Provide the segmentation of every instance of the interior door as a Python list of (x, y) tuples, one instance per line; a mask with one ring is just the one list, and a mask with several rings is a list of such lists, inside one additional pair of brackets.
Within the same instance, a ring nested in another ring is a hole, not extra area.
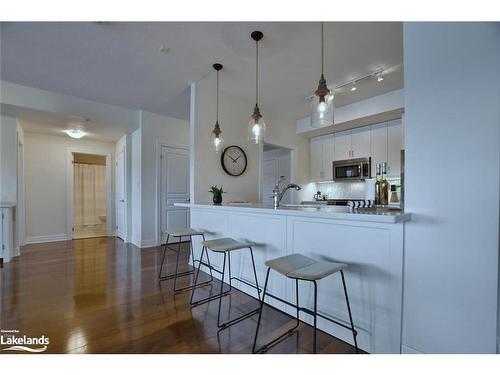
[(116, 167), (116, 235), (120, 238), (125, 241), (126, 239), (126, 229), (125, 206), (125, 150), (123, 149), (117, 154)]
[[(189, 227), (189, 209), (182, 207), (176, 207), (173, 203), (184, 203), (189, 202), (189, 161), (188, 150), (184, 149), (167, 146), (161, 146), (161, 215), (160, 219), (161, 235), (161, 242), (164, 243), (167, 238), (167, 230), (170, 228), (184, 228)], [(171, 238), (169, 242), (175, 242), (179, 239)]]

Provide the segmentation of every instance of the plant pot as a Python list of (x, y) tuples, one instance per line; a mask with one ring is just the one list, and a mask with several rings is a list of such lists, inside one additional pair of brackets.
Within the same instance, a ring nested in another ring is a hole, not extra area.
[(216, 205), (220, 205), (222, 202), (222, 194), (213, 194), (213, 204)]

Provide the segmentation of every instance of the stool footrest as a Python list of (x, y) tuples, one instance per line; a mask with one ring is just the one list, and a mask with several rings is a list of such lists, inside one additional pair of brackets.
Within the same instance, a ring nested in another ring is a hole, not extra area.
[[(215, 295), (207, 297), (197, 301), (191, 303), (191, 306), (194, 307), (198, 306), (205, 303), (218, 299), (227, 295), (231, 292), (231, 289), (230, 289), (226, 291), (225, 291), (221, 294), (219, 293)], [(198, 285), (195, 286), (198, 287), (202, 284)]]
[(221, 330), (228, 328), (228, 327), (237, 323), (259, 312), (260, 308), (256, 308), (258, 309), (253, 310), (238, 317), (224, 323), (220, 324), (218, 324), (218, 328)]
[(194, 274), (194, 269), (191, 270), (175, 274), (171, 274), (159, 277), (159, 281), (164, 281), (172, 279), (176, 277), (181, 277), (188, 276)]

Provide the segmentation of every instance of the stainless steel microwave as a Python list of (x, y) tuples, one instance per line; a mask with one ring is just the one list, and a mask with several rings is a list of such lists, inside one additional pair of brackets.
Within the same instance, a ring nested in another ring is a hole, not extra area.
[(363, 180), (371, 177), (371, 158), (369, 157), (367, 158), (362, 158), (343, 160), (335, 161), (331, 164), (333, 164), (333, 181), (342, 181)]

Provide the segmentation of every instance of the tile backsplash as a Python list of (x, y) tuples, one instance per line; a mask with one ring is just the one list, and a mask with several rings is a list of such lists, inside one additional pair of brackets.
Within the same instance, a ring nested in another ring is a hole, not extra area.
[[(315, 183), (316, 187), (314, 193), (319, 190), (323, 194), (327, 194), (329, 199), (365, 199), (365, 186), (366, 186), (364, 181), (357, 181), (355, 182), (327, 182)], [(390, 184), (400, 185), (400, 181), (399, 177), (394, 179), (388, 179)], [(314, 199), (312, 195), (309, 199)]]

